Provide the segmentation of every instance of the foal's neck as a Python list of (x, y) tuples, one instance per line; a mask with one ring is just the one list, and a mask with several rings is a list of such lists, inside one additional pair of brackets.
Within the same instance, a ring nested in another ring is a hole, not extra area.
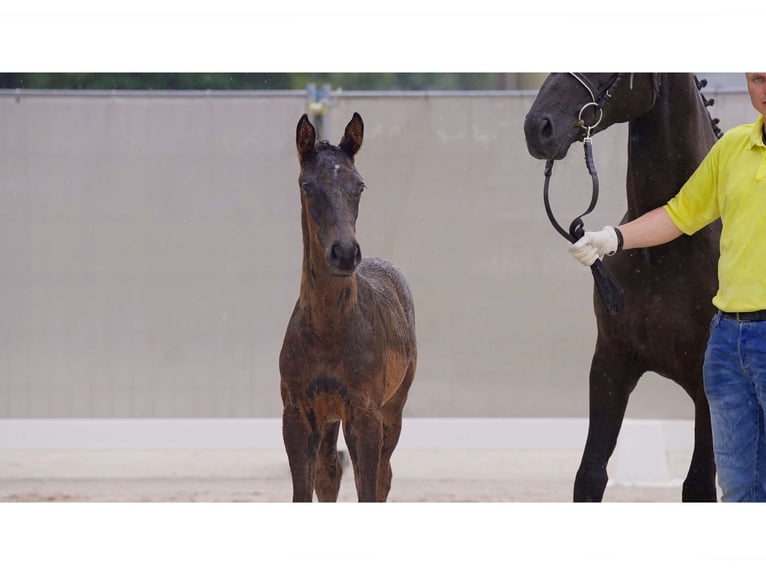
[(303, 314), (308, 320), (314, 333), (327, 336), (346, 330), (356, 308), (358, 279), (356, 273), (349, 276), (336, 276), (330, 273), (323, 256), (312, 257), (312, 253), (306, 252), (304, 256), (300, 290), (300, 307)]

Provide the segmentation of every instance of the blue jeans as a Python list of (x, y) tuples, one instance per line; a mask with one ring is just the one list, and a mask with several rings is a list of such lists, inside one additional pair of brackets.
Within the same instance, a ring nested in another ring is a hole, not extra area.
[(764, 428), (764, 414), (766, 410), (766, 321), (741, 322), (717, 313), (711, 323), (711, 330), (703, 367), (705, 391), (710, 407), (714, 449), (719, 485), (722, 491), (722, 501), (766, 501), (766, 434)]

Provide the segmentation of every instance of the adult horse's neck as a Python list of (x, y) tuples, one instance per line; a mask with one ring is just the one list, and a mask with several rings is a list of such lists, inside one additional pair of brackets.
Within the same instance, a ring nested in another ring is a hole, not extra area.
[(629, 122), (627, 186), (627, 218), (631, 220), (665, 203), (674, 196), (699, 164), (715, 141), (710, 118), (696, 84), (693, 74), (660, 74), (658, 80), (658, 95), (654, 106), (648, 112)]
[(324, 254), (318, 241), (312, 241), (306, 218), (305, 205), (302, 210), (302, 221), (304, 248), (299, 300), (301, 312), (308, 321), (314, 334), (327, 338), (346, 331), (357, 301), (357, 286), (358, 282), (356, 273), (349, 276), (337, 276), (330, 273)]

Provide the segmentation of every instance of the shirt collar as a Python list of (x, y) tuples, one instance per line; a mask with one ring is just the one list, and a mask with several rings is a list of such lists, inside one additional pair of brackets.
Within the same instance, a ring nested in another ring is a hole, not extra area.
[(764, 119), (763, 115), (759, 115), (758, 119), (756, 121), (753, 125), (753, 129), (750, 135), (750, 140), (751, 148), (757, 146), (766, 147), (766, 136), (764, 133)]

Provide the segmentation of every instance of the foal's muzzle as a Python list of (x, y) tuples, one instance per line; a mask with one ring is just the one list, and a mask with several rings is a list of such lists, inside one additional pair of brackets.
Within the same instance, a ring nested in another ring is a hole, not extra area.
[(353, 274), (362, 257), (360, 246), (356, 240), (352, 240), (347, 242), (342, 242), (338, 241), (333, 244), (330, 250), (328, 261), (331, 270), (334, 275), (347, 276)]

